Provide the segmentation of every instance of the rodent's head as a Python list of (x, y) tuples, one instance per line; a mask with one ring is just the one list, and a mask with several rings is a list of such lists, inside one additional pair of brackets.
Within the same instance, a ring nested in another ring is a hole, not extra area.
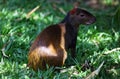
[(76, 8), (72, 9), (69, 13), (69, 20), (72, 24), (77, 25), (83, 24), (88, 25), (93, 23), (97, 20), (96, 19), (92, 14), (85, 10), (79, 8)]

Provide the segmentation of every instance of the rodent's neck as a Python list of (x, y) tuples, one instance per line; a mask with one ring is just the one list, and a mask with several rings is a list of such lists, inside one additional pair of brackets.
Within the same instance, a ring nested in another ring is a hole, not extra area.
[(79, 29), (78, 28), (80, 24), (78, 24), (71, 19), (70, 17), (70, 13), (68, 12), (64, 19), (60, 22), (63, 23), (65, 23), (71, 26), (73, 26), (73, 28)]
[(69, 49), (72, 43), (77, 37), (78, 29), (77, 29), (73, 26), (68, 23), (66, 23), (65, 26), (66, 30), (65, 37), (65, 48), (66, 50)]

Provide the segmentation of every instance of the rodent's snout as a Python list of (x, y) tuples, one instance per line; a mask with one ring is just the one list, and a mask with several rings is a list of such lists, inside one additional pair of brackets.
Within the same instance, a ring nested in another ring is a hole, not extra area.
[(92, 24), (96, 21), (96, 19), (93, 15), (92, 19), (91, 17), (88, 22), (86, 22), (87, 25)]
[(94, 17), (90, 20), (91, 22), (91, 24), (95, 22), (96, 20), (96, 18)]
[(94, 17), (92, 18), (93, 24), (96, 20), (96, 17)]

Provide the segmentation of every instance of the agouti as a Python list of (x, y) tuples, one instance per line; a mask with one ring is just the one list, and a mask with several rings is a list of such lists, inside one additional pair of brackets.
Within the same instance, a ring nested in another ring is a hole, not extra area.
[(69, 49), (71, 50), (71, 54), (74, 59), (75, 55), (76, 49), (76, 44), (78, 29), (80, 24), (83, 24), (88, 25), (94, 23), (96, 20), (96, 18), (90, 13), (85, 10), (78, 8), (73, 8), (72, 10), (68, 12), (65, 18), (60, 23), (53, 25), (50, 26), (43, 30), (37, 37), (33, 43), (30, 49), (28, 56), (28, 66), (34, 69), (35, 71), (39, 69), (46, 69), (46, 65), (51, 66), (55, 66), (53, 67), (60, 66), (64, 65), (64, 63), (67, 57), (67, 51), (65, 51)]

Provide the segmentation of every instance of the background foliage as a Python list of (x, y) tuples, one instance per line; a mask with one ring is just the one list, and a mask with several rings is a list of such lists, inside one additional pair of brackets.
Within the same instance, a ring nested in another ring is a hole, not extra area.
[[(34, 0), (36, 1), (30, 0), (1, 0), (0, 3), (0, 79), (36, 79), (40, 78), (49, 79), (66, 79), (70, 78), (77, 79), (84, 78), (92, 72), (89, 68), (84, 71), (82, 69), (82, 65), (85, 61), (89, 61), (91, 66), (93, 70), (97, 69), (101, 63), (101, 62), (105, 62), (99, 74), (94, 78), (99, 79), (114, 79), (112, 78), (119, 79), (120, 77), (120, 49), (119, 51), (120, 43), (120, 12), (119, 1), (117, 0), (116, 1), (112, 0), (79, 0), (81, 9), (82, 8), (84, 8), (89, 11), (96, 16), (97, 20), (96, 23), (88, 26), (82, 25), (80, 26), (78, 35), (77, 40), (77, 55), (76, 60), (72, 59), (69, 52), (68, 53), (68, 58), (64, 67), (65, 68), (60, 71), (62, 72), (54, 72), (54, 68), (50, 68), (46, 71), (43, 71), (35, 72), (31, 69), (26, 68), (27, 61), (27, 57), (30, 45), (37, 35), (45, 28), (49, 25), (58, 23), (63, 19), (65, 15), (69, 10), (73, 8), (73, 4), (75, 0), (69, 0), (71, 1), (63, 0), (65, 1), (55, 0), (57, 1), (51, 0)], [(26, 16), (34, 7), (39, 6), (41, 7), (35, 12), (27, 19)], [(113, 50), (115, 51), (110, 51)]]

